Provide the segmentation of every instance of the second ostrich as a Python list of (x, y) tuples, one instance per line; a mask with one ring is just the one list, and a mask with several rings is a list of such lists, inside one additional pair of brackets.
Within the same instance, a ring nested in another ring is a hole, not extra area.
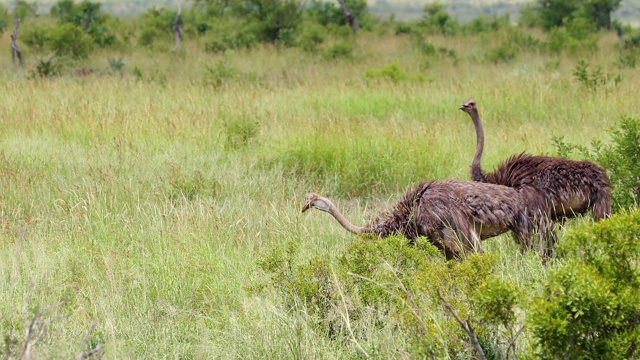
[(312, 192), (306, 198), (302, 209), (303, 213), (312, 207), (329, 213), (347, 230), (356, 234), (372, 233), (382, 237), (398, 234), (411, 240), (424, 235), (450, 259), (460, 259), (465, 252), (474, 251), (482, 252), (481, 240), (499, 235), (512, 229), (519, 243), (529, 243), (532, 225), (525, 206), (525, 200), (517, 190), (503, 186), (466, 181), (451, 180), (422, 182), (408, 191), (394, 207), (392, 211), (363, 227), (354, 225), (341, 214), (330, 200)]
[(524, 153), (512, 156), (498, 166), (496, 170), (490, 173), (485, 173), (481, 167), (481, 161), (484, 145), (484, 133), (476, 102), (472, 99), (461, 104), (460, 109), (470, 115), (475, 127), (477, 140), (475, 155), (471, 167), (472, 180), (480, 182), (502, 185), (517, 189), (528, 188), (536, 190), (544, 198), (536, 202), (541, 205), (535, 210), (547, 219), (547, 228), (540, 230), (549, 232), (554, 239), (556, 234), (549, 228), (551, 221), (563, 220), (592, 210), (594, 220), (598, 221), (609, 216), (611, 212), (611, 203), (610, 182), (604, 170), (600, 166), (588, 161), (577, 161), (561, 158), (529, 155)]

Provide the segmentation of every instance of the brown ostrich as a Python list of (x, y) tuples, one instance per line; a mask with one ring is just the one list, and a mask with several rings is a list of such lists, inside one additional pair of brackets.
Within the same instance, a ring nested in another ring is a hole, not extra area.
[(604, 170), (594, 163), (587, 161), (579, 161), (543, 156), (536, 156), (523, 153), (518, 155), (514, 155), (499, 165), (496, 170), (490, 173), (485, 173), (481, 167), (481, 160), (484, 144), (484, 135), (483, 128), (475, 100), (468, 100), (460, 106), (460, 109), (469, 114), (475, 126), (477, 139), (475, 155), (471, 165), (471, 176), (474, 181), (507, 186), (516, 189), (532, 189), (538, 192), (530, 195), (530, 200), (540, 195), (544, 198), (536, 201), (537, 205), (531, 210), (538, 213), (547, 218), (542, 224), (546, 224), (543, 229), (538, 229), (555, 240), (555, 233), (552, 228), (552, 221), (561, 221), (592, 210), (595, 222), (611, 215), (611, 203), (610, 182)]
[(315, 193), (308, 194), (303, 205), (302, 212), (315, 208), (330, 214), (347, 230), (356, 234), (372, 233), (382, 237), (398, 234), (411, 240), (424, 235), (450, 259), (460, 259), (465, 252), (473, 251), (482, 252), (481, 240), (499, 235), (512, 229), (519, 244), (529, 244), (532, 225), (531, 219), (526, 212), (525, 200), (518, 190), (503, 186), (456, 180), (442, 180), (444, 181), (422, 182), (408, 191), (394, 207), (392, 211), (383, 215), (366, 226), (362, 227), (354, 225), (341, 214), (330, 200)]

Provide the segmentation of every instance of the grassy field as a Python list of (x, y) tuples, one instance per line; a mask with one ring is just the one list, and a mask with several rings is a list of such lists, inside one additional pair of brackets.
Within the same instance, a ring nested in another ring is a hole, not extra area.
[[(98, 70), (92, 75), (37, 80), (13, 72), (8, 56), (0, 57), (0, 125), (0, 287), (0, 325), (7, 357), (16, 356), (33, 318), (47, 323), (46, 332), (31, 349), (37, 358), (70, 358), (101, 344), (106, 358), (343, 358), (361, 354), (354, 343), (334, 341), (316, 332), (303, 315), (287, 308), (278, 289), (263, 286), (269, 282), (258, 264), (275, 245), (298, 242), (300, 259), (335, 256), (356, 240), (324, 213), (300, 214), (302, 198), (311, 190), (331, 197), (354, 223), (362, 224), (390, 205), (413, 181), (433, 179), (467, 179), (476, 140), (471, 122), (457, 105), (469, 98), (477, 100), (486, 126), (485, 169), (491, 169), (509, 155), (526, 151), (537, 154), (553, 153), (551, 136), (564, 136), (572, 142), (586, 144), (595, 139), (608, 142), (606, 130), (623, 115), (639, 116), (636, 101), (640, 79), (636, 69), (617, 69), (614, 36), (601, 38), (599, 52), (565, 56), (525, 53), (509, 63), (493, 64), (484, 60), (487, 50), (498, 43), (495, 37), (432, 38), (433, 43), (456, 51), (457, 60), (444, 57), (424, 61), (406, 37), (361, 33), (352, 58), (332, 60), (297, 50), (265, 46), (253, 51), (214, 55), (203, 52), (201, 44), (189, 43), (179, 52), (128, 51), (121, 53), (98, 53), (84, 66)], [(535, 254), (520, 254), (508, 235), (486, 241), (486, 250), (497, 255), (499, 274), (524, 286), (546, 274)], [(622, 83), (608, 91), (590, 91), (571, 75), (579, 58), (623, 77)], [(366, 334), (360, 345), (385, 357), (408, 357), (403, 338), (388, 327)], [(395, 81), (365, 78), (364, 73), (394, 63), (425, 80)], [(121, 73), (109, 70), (107, 58), (119, 56), (126, 66)], [(36, 57), (27, 58), (27, 69), (34, 69)], [(0, 47), (9, 48), (6, 34)]]

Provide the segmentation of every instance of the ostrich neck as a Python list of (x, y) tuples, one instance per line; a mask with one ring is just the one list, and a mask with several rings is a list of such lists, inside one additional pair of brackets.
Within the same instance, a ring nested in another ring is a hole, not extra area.
[(329, 213), (347, 230), (355, 234), (361, 234), (366, 233), (371, 231), (367, 228), (357, 226), (348, 221), (337, 209), (332, 203), (329, 209)]
[(475, 127), (477, 140), (475, 153), (474, 158), (471, 165), (472, 175), (473, 180), (478, 181), (484, 180), (484, 176), (481, 167), (481, 163), (484, 145), (484, 136), (483, 127), (478, 113), (479, 112), (475, 111), (470, 114)]

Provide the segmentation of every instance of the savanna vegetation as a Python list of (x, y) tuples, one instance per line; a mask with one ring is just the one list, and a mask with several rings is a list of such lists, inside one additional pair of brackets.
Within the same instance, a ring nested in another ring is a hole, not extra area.
[[(635, 102), (640, 89), (640, 31), (608, 17), (621, 1), (537, 1), (525, 10), (518, 25), (504, 17), (484, 16), (462, 24), (439, 5), (426, 6), (419, 21), (372, 17), (364, 0), (345, 1), (360, 25), (354, 33), (338, 4), (312, 1), (304, 7), (294, 0), (196, 1), (180, 13), (181, 43), (174, 42), (175, 8), (152, 9), (128, 20), (111, 16), (97, 3), (60, 0), (46, 14), (37, 16), (32, 4), (21, 1), (0, 9), (0, 79), (0, 287), (0, 348), (5, 358), (471, 358), (638, 358), (640, 223), (640, 113)], [(415, 181), (437, 179), (467, 179), (475, 145), (474, 125), (457, 106), (469, 97), (478, 101), (486, 132), (484, 167), (489, 170), (512, 154), (526, 152), (595, 161), (606, 169), (612, 183), (615, 214), (596, 224), (587, 215), (556, 225), (560, 240), (556, 253), (545, 266), (534, 252), (522, 252), (508, 233), (485, 241), (486, 253), (448, 262), (424, 237), (411, 246), (406, 239), (350, 235), (323, 212), (300, 213), (303, 198), (310, 190), (333, 198), (347, 217), (362, 225), (387, 207)], [(24, 70), (9, 57), (16, 16), (21, 18), (17, 43), (24, 60)], [(549, 3), (571, 5), (549, 13)]]

